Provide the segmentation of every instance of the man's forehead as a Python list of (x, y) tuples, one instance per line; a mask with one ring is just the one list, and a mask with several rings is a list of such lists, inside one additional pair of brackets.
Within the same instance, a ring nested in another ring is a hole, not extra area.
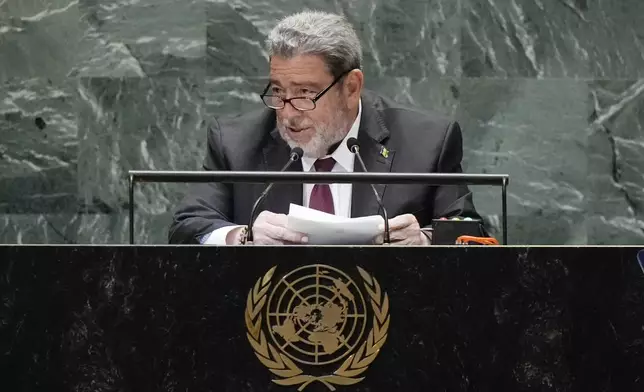
[(311, 86), (318, 86), (324, 83), (323, 81), (314, 79), (310, 77), (306, 78), (299, 78), (289, 77), (289, 75), (285, 75), (275, 76), (275, 77), (271, 75), (269, 79), (271, 84), (286, 86), (300, 87)]
[(270, 71), (269, 75), (270, 81), (277, 84), (297, 86), (312, 85), (317, 85), (326, 83), (329, 75), (326, 65), (318, 56), (297, 56), (293, 58), (286, 59), (278, 57), (271, 58), (270, 63)]

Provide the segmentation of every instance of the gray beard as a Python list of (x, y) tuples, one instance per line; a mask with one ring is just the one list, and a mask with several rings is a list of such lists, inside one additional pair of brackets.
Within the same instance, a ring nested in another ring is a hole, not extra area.
[(288, 144), (290, 148), (301, 147), (304, 153), (304, 156), (316, 159), (326, 156), (330, 147), (343, 139), (349, 131), (349, 126), (344, 120), (340, 120), (337, 124), (327, 124), (315, 126), (315, 135), (306, 143), (298, 143), (289, 136), (284, 126), (278, 124), (278, 128), (281, 138)]

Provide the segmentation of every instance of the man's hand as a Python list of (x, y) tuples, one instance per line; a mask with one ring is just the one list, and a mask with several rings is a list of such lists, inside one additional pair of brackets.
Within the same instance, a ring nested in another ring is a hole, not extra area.
[[(428, 237), (421, 231), (419, 224), (416, 218), (413, 214), (405, 214), (389, 219), (390, 239), (392, 245), (429, 245), (431, 244)], [(384, 236), (384, 225), (380, 226), (380, 228), (383, 232), (383, 234), (376, 238), (376, 243), (383, 243)]]
[[(283, 214), (277, 214), (267, 211), (262, 211), (256, 219), (253, 225), (253, 244), (258, 245), (272, 245), (295, 244), (304, 244), (309, 241), (305, 234), (295, 232), (286, 228), (287, 222), (287, 216)], [(239, 232), (236, 228), (230, 234), (232, 238), (238, 238)]]

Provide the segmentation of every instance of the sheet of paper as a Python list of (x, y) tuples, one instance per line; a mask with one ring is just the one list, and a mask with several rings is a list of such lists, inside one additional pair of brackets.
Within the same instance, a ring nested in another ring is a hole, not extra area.
[(384, 220), (381, 216), (377, 215), (355, 218), (345, 218), (301, 206), (294, 204), (290, 204), (287, 227), (292, 230), (307, 234), (309, 238), (309, 244), (318, 245), (353, 245), (372, 244), (375, 237), (381, 233), (379, 226), (384, 224)]

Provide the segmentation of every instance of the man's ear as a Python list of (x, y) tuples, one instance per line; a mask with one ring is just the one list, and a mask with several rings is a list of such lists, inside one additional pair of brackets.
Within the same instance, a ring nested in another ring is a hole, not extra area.
[(348, 99), (352, 101), (358, 102), (360, 98), (364, 84), (364, 75), (360, 69), (355, 69), (349, 72), (345, 78), (344, 87)]

